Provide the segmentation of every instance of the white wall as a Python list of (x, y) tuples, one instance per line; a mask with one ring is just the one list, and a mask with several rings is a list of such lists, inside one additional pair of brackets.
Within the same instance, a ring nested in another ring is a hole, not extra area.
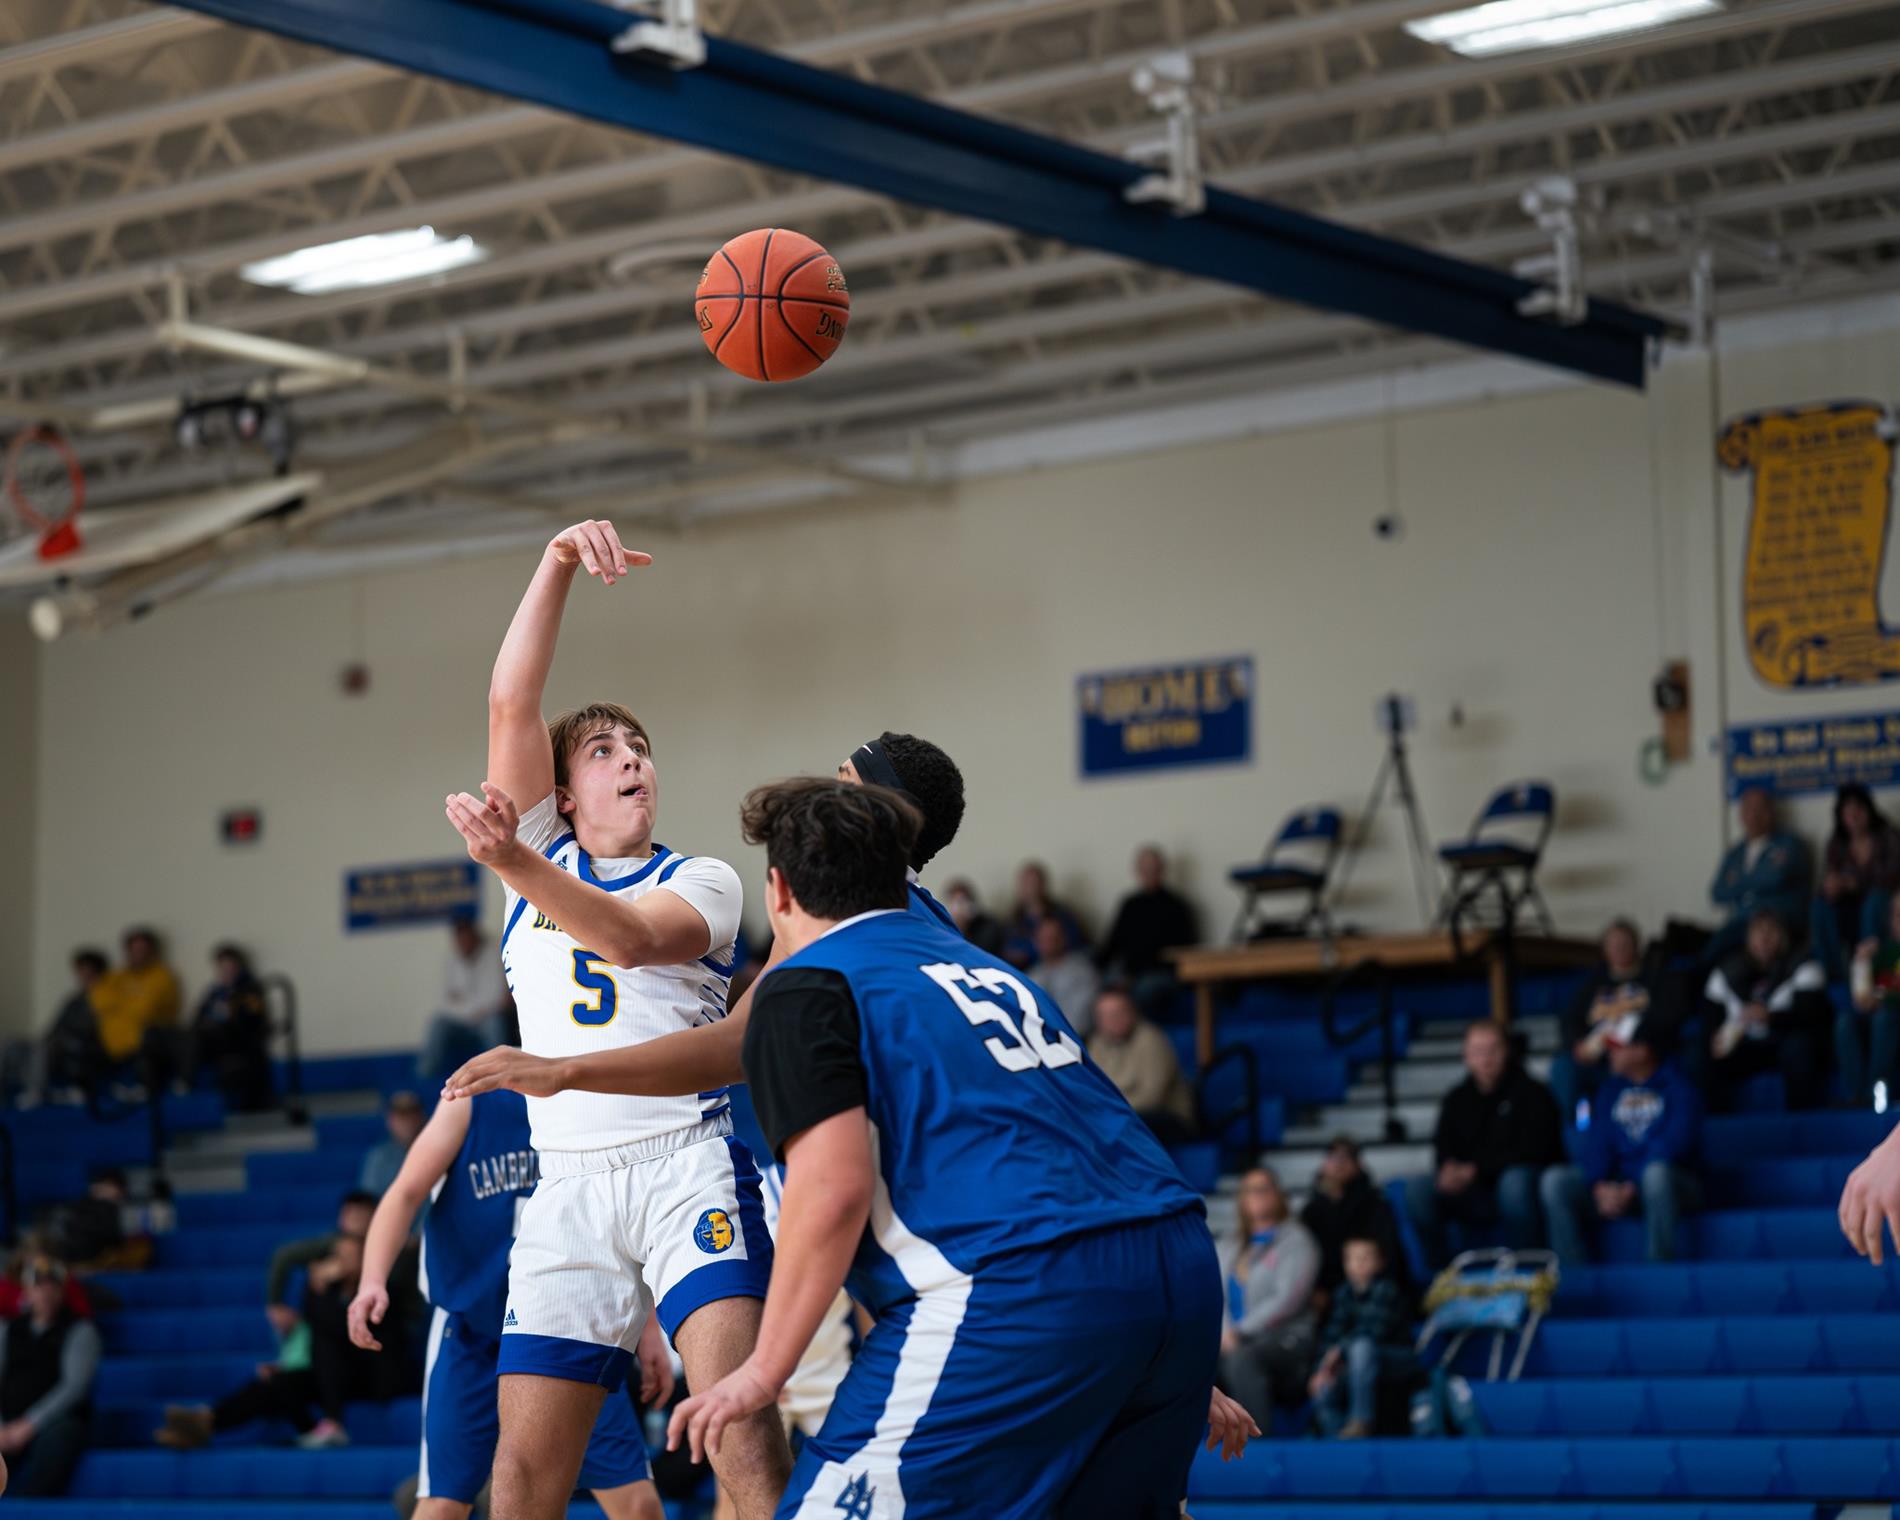
[[(1181, 856), (1183, 878), (1218, 931), (1233, 911), (1224, 869), (1250, 856), (1289, 807), (1318, 799), (1358, 808), (1381, 755), (1371, 705), (1388, 688), (1416, 694), (1424, 721), (1413, 756), (1428, 823), (1442, 837), (1462, 828), (1489, 787), (1517, 775), (1549, 776), (1563, 801), (1546, 883), (1562, 924), (1590, 932), (1613, 910), (1655, 919), (1700, 908), (1722, 831), (1719, 766), (1706, 752), (1656, 787), (1638, 780), (1637, 746), (1656, 731), (1648, 684), (1666, 655), (1693, 661), (1698, 735), (1716, 733), (1712, 436), (1706, 375), (1696, 360), (1665, 369), (1650, 397), (1582, 386), (1403, 415), (1390, 425), (1405, 538), (1383, 543), (1369, 525), (1386, 508), (1387, 423), (1361, 421), (972, 483), (950, 504), (713, 527), (650, 544), (659, 562), (620, 588), (577, 590), (551, 703), (604, 694), (630, 701), (657, 736), (662, 840), (760, 869), (736, 842), (735, 805), (746, 786), (776, 774), (829, 769), (852, 744), (887, 726), (941, 741), (964, 767), (971, 801), (963, 836), (931, 874), (969, 873), (1000, 903), (1015, 863), (1033, 853), (1098, 920), (1124, 883), (1131, 846), (1151, 837)], [(340, 876), (347, 867), (454, 855), (440, 798), (480, 779), (486, 667), (534, 556), (522, 554), (201, 599), (107, 637), (59, 643), (43, 655), (34, 1006), (51, 1005), (67, 945), (148, 918), (168, 930), (194, 984), (211, 942), (236, 936), (299, 980), (312, 1013), (312, 1048), (381, 1047), (414, 1038), (440, 966), (435, 931), (340, 932)], [(1251, 765), (1083, 783), (1077, 776), (1073, 682), (1080, 672), (1251, 651), (1261, 678)], [(1888, 334), (1723, 360), (1723, 388), (1738, 406), (1900, 392), (1900, 363)], [(1390, 815), (1358, 875), (1351, 916), (1378, 927), (1412, 925), (1411, 888)], [(240, 802), (265, 809), (263, 844), (233, 853), (215, 840), (218, 810)], [(360, 652), (374, 672), (367, 697), (343, 697), (335, 677)]]
[(35, 742), (38, 708), (39, 662), (37, 647), (23, 623), (0, 619), (0, 839), (7, 841), (10, 868), (0, 875), (0, 1031), (12, 1033), (32, 1027), (48, 1015), (35, 1001), (32, 972), (34, 911), (36, 894), (34, 817), (37, 797), (37, 753)]

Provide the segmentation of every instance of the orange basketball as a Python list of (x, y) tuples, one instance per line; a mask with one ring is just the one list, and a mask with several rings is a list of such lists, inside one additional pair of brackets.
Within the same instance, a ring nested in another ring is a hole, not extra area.
[(695, 296), (696, 319), (709, 351), (726, 368), (756, 381), (781, 382), (806, 376), (830, 357), (842, 339), (849, 319), (850, 297), (841, 269), (821, 245), (794, 230), (771, 228), (747, 232), (728, 241), (703, 269)]

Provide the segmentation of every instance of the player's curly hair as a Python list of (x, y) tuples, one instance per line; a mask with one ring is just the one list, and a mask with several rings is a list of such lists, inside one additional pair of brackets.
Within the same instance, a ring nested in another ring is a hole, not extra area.
[(766, 847), (768, 866), (781, 872), (800, 908), (820, 919), (841, 920), (881, 909), (904, 909), (909, 899), (904, 867), (924, 818), (919, 809), (899, 792), (876, 785), (853, 785), (826, 778), (798, 778), (757, 787), (746, 796), (739, 815), (745, 842)]
[(878, 740), (907, 793), (922, 812), (924, 822), (908, 864), (918, 872), (956, 837), (965, 809), (964, 780), (958, 767), (940, 747), (917, 736), (886, 731)]

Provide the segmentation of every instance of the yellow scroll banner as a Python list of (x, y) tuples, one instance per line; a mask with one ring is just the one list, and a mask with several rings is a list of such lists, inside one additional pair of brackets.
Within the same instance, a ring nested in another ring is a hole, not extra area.
[(1883, 623), (1877, 597), (1890, 524), (1893, 424), (1886, 407), (1854, 402), (1757, 414), (1728, 422), (1718, 440), (1718, 457), (1725, 470), (1751, 473), (1751, 502), (1741, 598), (1743, 628), (1750, 664), (1763, 683), (1778, 688), (1863, 684), (1900, 679), (1900, 630)]

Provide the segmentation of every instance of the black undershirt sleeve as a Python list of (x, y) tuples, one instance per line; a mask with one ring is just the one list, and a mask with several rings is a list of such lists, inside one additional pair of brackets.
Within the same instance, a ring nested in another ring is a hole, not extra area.
[(868, 1085), (859, 1045), (860, 1022), (848, 981), (842, 974), (828, 969), (783, 968), (769, 972), (758, 984), (744, 1038), (742, 1062), (756, 1116), (775, 1157), (782, 1161), (786, 1141), (835, 1114), (867, 1105)]

